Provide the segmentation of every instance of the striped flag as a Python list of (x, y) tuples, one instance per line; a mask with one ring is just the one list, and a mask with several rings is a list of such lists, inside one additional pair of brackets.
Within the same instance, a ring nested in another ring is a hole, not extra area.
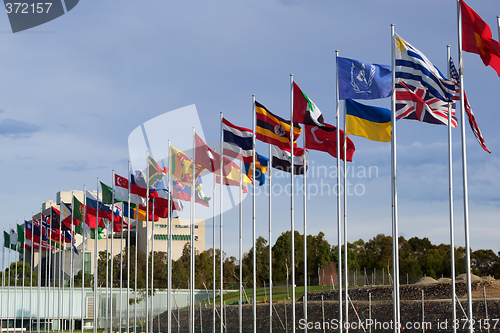
[[(291, 146), (290, 135), (291, 128), (290, 121), (284, 119), (274, 114), (265, 108), (263, 105), (256, 101), (255, 103), (256, 119), (256, 138), (261, 141), (275, 145), (283, 149), (290, 149)], [(297, 140), (301, 132), (301, 127), (294, 122), (293, 127), (294, 140)]]
[[(396, 115), (397, 119), (411, 119), (429, 123), (447, 125), (448, 123), (448, 103), (441, 100), (435, 97), (426, 89), (419, 86), (415, 86), (401, 82), (396, 84), (395, 88), (396, 94)], [(452, 125), (455, 129), (457, 126), (457, 121), (454, 110), (456, 104), (452, 102)]]
[[(464, 104), (465, 109), (471, 129), (482, 148), (489, 153), (492, 153), (486, 147), (484, 138), (483, 138), (475, 119), (475, 117), (467, 98), (467, 97), (464, 91)], [(453, 100), (459, 100), (460, 87), (459, 84), (459, 76), (455, 66), (450, 56), (450, 61), (451, 77), (452, 81), (456, 84), (456, 94)]]
[[(291, 171), (291, 151), (288, 149), (280, 149), (279, 147), (272, 145), (272, 167), (279, 170), (290, 173)], [(307, 169), (304, 156), (304, 150), (300, 148), (298, 149), (294, 149), (294, 160), (293, 158), (294, 166), (294, 175), (303, 175)]]
[(396, 84), (401, 82), (416, 87), (421, 86), (429, 91), (431, 95), (443, 101), (449, 101), (455, 93), (455, 86), (452, 81), (446, 79), (440, 71), (429, 61), (425, 55), (411, 45), (395, 34), (396, 51), (395, 60), (395, 70)]
[(252, 163), (253, 161), (252, 152), (253, 154), (253, 146), (252, 131), (249, 129), (237, 126), (228, 121), (228, 120), (224, 118), (222, 119), (223, 139), (223, 154), (230, 157), (234, 158), (241, 159), (246, 163)]

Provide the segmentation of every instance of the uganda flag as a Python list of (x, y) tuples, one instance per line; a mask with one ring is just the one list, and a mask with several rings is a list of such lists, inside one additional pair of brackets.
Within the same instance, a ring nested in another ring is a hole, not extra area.
[[(280, 117), (275, 115), (269, 111), (261, 104), (256, 101), (255, 103), (256, 113), (256, 138), (261, 141), (275, 145), (283, 149), (290, 149), (290, 122)], [(293, 127), (294, 139), (296, 140), (299, 136), (301, 132), (301, 128), (298, 124), (294, 123)]]

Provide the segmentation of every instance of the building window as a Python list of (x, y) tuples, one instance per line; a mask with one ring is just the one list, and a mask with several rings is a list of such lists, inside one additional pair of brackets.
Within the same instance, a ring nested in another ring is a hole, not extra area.
[[(176, 225), (173, 227), (178, 228), (188, 228), (191, 226), (187, 225)], [(195, 229), (199, 228), (198, 227), (198, 225), (195, 225)]]
[(91, 260), (92, 260), (90, 252), (85, 252), (84, 255), (84, 270), (85, 278), (90, 278), (91, 272)]

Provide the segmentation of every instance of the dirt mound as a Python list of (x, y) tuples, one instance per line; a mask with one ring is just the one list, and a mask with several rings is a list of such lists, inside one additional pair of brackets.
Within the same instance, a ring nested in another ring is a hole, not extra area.
[[(464, 274), (460, 274), (460, 275), (456, 277), (456, 281), (466, 282), (467, 277), (465, 273)], [(478, 275), (471, 274), (471, 281), (473, 282), (477, 281), (481, 281), (482, 280), (481, 277), (477, 276)]]
[(431, 277), (422, 277), (419, 281), (414, 284), (421, 285), (425, 285), (437, 283), (437, 281)]
[(436, 281), (439, 283), (451, 283), (452, 279), (451, 278), (447, 278), (441, 277), (443, 278), (440, 278)]

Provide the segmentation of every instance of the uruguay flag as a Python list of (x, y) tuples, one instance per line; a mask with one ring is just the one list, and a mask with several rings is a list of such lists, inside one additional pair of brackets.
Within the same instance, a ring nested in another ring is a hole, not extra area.
[(443, 74), (431, 63), (425, 55), (411, 45), (396, 34), (394, 42), (396, 50), (395, 59), (395, 72), (396, 84), (401, 82), (415, 86), (422, 86), (428, 90), (433, 96), (443, 101), (450, 101), (455, 93), (455, 87), (453, 82), (445, 78)]

